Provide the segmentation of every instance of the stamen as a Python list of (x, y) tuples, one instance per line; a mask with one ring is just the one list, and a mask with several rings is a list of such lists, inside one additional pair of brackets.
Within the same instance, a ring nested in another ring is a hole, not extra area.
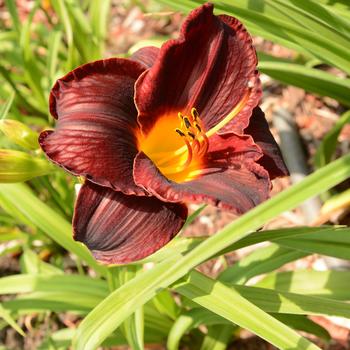
[(201, 148), (200, 143), (197, 139), (194, 139), (192, 142), (193, 146), (193, 150), (195, 153), (199, 152), (200, 148)]
[(192, 138), (192, 142), (193, 150), (195, 153), (199, 152), (199, 151), (201, 147), (200, 142), (197, 140), (196, 135), (190, 132), (188, 132), (188, 135)]

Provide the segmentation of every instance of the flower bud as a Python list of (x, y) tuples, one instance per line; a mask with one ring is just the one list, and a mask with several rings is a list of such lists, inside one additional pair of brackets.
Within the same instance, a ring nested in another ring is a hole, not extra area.
[(38, 134), (24, 124), (16, 120), (6, 119), (2, 119), (4, 120), (0, 120), (0, 130), (14, 143), (23, 147), (30, 150), (35, 150), (39, 148), (38, 139)]
[(4, 183), (23, 182), (35, 177), (40, 176), (46, 175), (54, 170), (53, 166), (47, 160), (34, 157), (24, 152), (6, 149), (0, 149), (0, 183)]

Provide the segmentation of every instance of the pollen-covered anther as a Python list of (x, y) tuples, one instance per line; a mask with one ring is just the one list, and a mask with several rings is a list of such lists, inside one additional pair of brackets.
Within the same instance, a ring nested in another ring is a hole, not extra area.
[(180, 121), (180, 129), (174, 130), (187, 141), (190, 145), (193, 156), (202, 156), (206, 153), (209, 144), (208, 139), (202, 129), (201, 123), (198, 112), (195, 108), (191, 108), (191, 115), (189, 116), (183, 115), (180, 111), (178, 114)]

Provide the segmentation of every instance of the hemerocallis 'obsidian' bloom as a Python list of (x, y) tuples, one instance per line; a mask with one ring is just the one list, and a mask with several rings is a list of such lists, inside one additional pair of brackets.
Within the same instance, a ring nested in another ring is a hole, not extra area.
[(57, 120), (56, 131), (44, 131), (40, 137), (40, 146), (51, 160), (73, 174), (85, 177), (86, 181), (78, 195), (73, 222), (74, 238), (85, 243), (97, 259), (105, 263), (126, 263), (146, 257), (163, 246), (175, 236), (184, 224), (187, 214), (186, 203), (209, 203), (239, 215), (267, 199), (271, 188), (270, 179), (287, 174), (287, 170), (261, 110), (257, 106), (261, 97), (261, 86), (256, 68), (257, 60), (250, 36), (238, 20), (229, 16), (214, 16), (212, 4), (205, 4), (192, 12), (182, 26), (180, 38), (166, 42), (161, 49), (150, 47), (139, 50), (129, 59), (110, 59), (98, 61), (81, 66), (57, 81), (50, 94), (50, 112)]

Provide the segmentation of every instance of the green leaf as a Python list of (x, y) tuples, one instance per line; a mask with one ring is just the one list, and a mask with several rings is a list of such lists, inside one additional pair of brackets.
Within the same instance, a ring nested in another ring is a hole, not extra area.
[(107, 32), (108, 18), (110, 14), (111, 0), (105, 0), (102, 2), (98, 0), (90, 0), (89, 12), (91, 19), (91, 24), (92, 30), (97, 39), (100, 47), (100, 52), (101, 56), (104, 52), (104, 44), (106, 37)]
[(270, 58), (268, 55), (259, 54), (259, 69), (264, 73), (281, 82), (299, 87), (305, 90), (324, 96), (328, 96), (333, 98), (345, 105), (350, 106), (348, 96), (350, 92), (350, 79), (345, 79), (337, 77), (332, 74), (313, 68), (306, 67), (299, 64), (284, 62), (280, 60)]
[(66, 5), (64, 0), (58, 0), (52, 2), (52, 5), (61, 22), (63, 25), (68, 49), (67, 56), (67, 63), (66, 68), (69, 72), (73, 68), (75, 64), (74, 59), (74, 51), (73, 30), (71, 22)]
[(20, 258), (21, 272), (24, 274), (41, 274), (52, 275), (63, 274), (63, 271), (56, 267), (50, 264), (46, 263), (39, 258), (38, 255), (28, 248), (25, 248), (23, 253)]
[(74, 342), (76, 350), (88, 350), (96, 348), (105, 339), (129, 316), (139, 307), (151, 299), (157, 293), (187, 274), (190, 270), (249, 234), (252, 230), (256, 230), (266, 222), (284, 211), (292, 209), (307, 199), (327, 190), (350, 176), (350, 155), (346, 155), (310, 175), (302, 181), (248, 212), (216, 234), (207, 239), (182, 257), (176, 256), (155, 265), (153, 269), (144, 272), (122, 286), (112, 293), (97, 306), (83, 321), (79, 326)]
[(203, 205), (202, 205), (197, 209), (190, 215), (188, 217), (183, 228), (183, 230), (189, 226), (200, 214), (206, 207), (207, 205), (205, 204)]
[(168, 334), (167, 347), (168, 350), (175, 350), (179, 349), (180, 342), (182, 337), (193, 328), (196, 328), (201, 325), (230, 325), (230, 322), (224, 318), (204, 308), (195, 308), (183, 313), (177, 318)]
[(314, 1), (310, 0), (301, 2), (293, 0), (263, 0), (267, 5), (276, 10), (274, 17), (285, 16), (287, 20), (298, 25), (306, 28), (315, 33), (318, 33), (330, 40), (334, 40), (340, 43), (346, 44), (347, 40), (349, 40), (349, 34), (347, 30), (349, 27), (340, 17), (326, 9), (326, 8)]
[(187, 252), (191, 251), (195, 247), (199, 245), (204, 239), (204, 237), (197, 237), (189, 238), (175, 237), (171, 242), (155, 253), (150, 256), (143, 259), (134, 263), (135, 264), (142, 264), (152, 262), (152, 263), (159, 262), (171, 258), (175, 256), (180, 256)]
[[(62, 274), (50, 275), (34, 275), (23, 274), (0, 278), (0, 294), (25, 294), (5, 303), (7, 308), (22, 313), (50, 311), (76, 311), (85, 313), (101, 301), (104, 297), (108, 295), (108, 290), (106, 281), (92, 278), (87, 276)], [(164, 340), (171, 326), (171, 321), (166, 317), (157, 312), (154, 307), (149, 304), (144, 306), (146, 331), (145, 336), (146, 341), (160, 342)]]
[(143, 307), (139, 307), (130, 317), (124, 321), (124, 328), (125, 334), (129, 344), (133, 350), (144, 350), (144, 320)]
[(230, 327), (224, 327), (216, 325), (208, 328), (208, 332), (204, 339), (200, 350), (226, 350), (229, 342), (232, 338), (233, 333), (233, 329)]
[[(349, 8), (343, 10), (338, 12), (336, 8), (335, 4), (325, 4), (323, 0), (320, 1), (310, 0), (307, 2), (298, 3), (299, 7), (304, 9), (306, 12), (311, 14), (328, 24), (329, 26), (346, 35), (349, 36), (350, 32), (350, 25), (346, 17), (350, 17), (350, 13)], [(293, 0), (294, 4), (297, 1)]]
[(11, 17), (12, 22), (13, 26), (17, 33), (19, 36), (19, 34), (21, 30), (21, 26), (17, 10), (16, 3), (11, 0), (5, 0), (6, 6), (8, 10)]
[[(231, 289), (257, 306), (266, 312), (271, 313), (276, 313), (300, 315), (308, 314), (313, 315), (323, 315), (336, 316), (350, 318), (350, 305), (345, 302), (338, 301), (323, 297), (313, 296), (263, 288), (250, 286), (232, 285)], [(197, 272), (193, 271), (185, 281), (179, 283), (174, 287), (176, 291), (191, 299), (214, 313), (215, 303), (215, 299), (211, 299), (213, 295), (217, 298), (233, 301), (223, 291), (223, 287), (227, 288), (229, 287), (220, 282), (211, 279)], [(199, 302), (197, 296), (200, 300), (204, 299), (206, 304)], [(210, 305), (210, 300), (214, 306), (207, 307), (206, 305)], [(197, 284), (199, 280), (203, 284)], [(209, 291), (204, 293), (204, 289)], [(192, 298), (196, 296), (196, 301)]]
[(32, 22), (35, 14), (39, 7), (39, 0), (36, 0), (28, 16), (23, 24), (19, 43), (23, 58), (24, 77), (33, 94), (35, 98), (38, 102), (38, 106), (42, 112), (46, 112), (48, 105), (48, 103), (44, 95), (44, 91), (41, 82), (42, 73), (38, 63), (39, 61), (33, 52), (31, 36), (32, 30)]
[(256, 285), (260, 287), (274, 289), (279, 291), (297, 293), (305, 295), (313, 295), (342, 300), (350, 300), (350, 291), (349, 287), (350, 273), (349, 271), (326, 271), (304, 270), (295, 270), (297, 271), (279, 272), (271, 273)]
[(350, 111), (347, 111), (338, 119), (336, 123), (323, 139), (315, 154), (314, 161), (317, 167), (321, 167), (329, 163), (336, 149), (338, 137), (340, 133), (345, 125), (350, 123)]
[(35, 292), (25, 295), (20, 296), (15, 299), (3, 302), (3, 304), (7, 309), (18, 312), (20, 311), (27, 313), (47, 311), (60, 312), (65, 311), (83, 313), (87, 312), (93, 308), (101, 301), (101, 297), (80, 292), (63, 292), (59, 291), (57, 292)]
[(317, 336), (318, 337), (327, 341), (331, 341), (331, 337), (327, 330), (318, 324), (314, 322), (305, 316), (303, 315), (281, 314), (273, 313), (272, 316), (287, 325), (294, 329), (309, 333)]
[(154, 297), (152, 301), (158, 311), (163, 314), (168, 316), (171, 319), (175, 320), (180, 312), (180, 308), (179, 308), (170, 292), (167, 290), (163, 290)]
[(29, 94), (29, 90), (18, 84), (14, 80), (14, 76), (10, 69), (0, 65), (0, 73), (7, 82), (11, 87), (15, 93), (17, 100), (19, 100), (21, 105), (30, 112), (42, 116), (46, 116), (46, 108), (43, 112), (43, 106), (37, 101)]
[[(38, 348), (38, 350), (65, 350), (70, 348), (71, 342), (75, 332), (75, 330), (71, 328), (64, 328), (52, 333), (52, 334), (47, 337)], [(127, 345), (126, 338), (119, 332), (117, 332), (107, 339), (103, 345), (104, 347), (120, 346)]]
[[(0, 242), (6, 242), (15, 240), (19, 240), (26, 241), (28, 234), (22, 232), (15, 228), (16, 229), (11, 228), (3, 227), (0, 230)], [(0, 207), (1, 205), (1, 200), (0, 202)]]
[[(144, 350), (144, 318), (143, 307), (140, 307), (128, 318), (124, 321), (123, 325), (123, 333), (126, 338), (128, 343), (133, 350)], [(122, 285), (128, 281), (136, 276), (140, 267), (131, 265), (132, 266), (128, 266), (112, 267), (108, 270), (114, 275), (113, 277), (118, 279), (118, 285)], [(112, 292), (115, 288), (111, 288)]]
[(25, 334), (23, 330), (19, 327), (15, 321), (11, 316), (9, 312), (0, 304), (0, 318), (4, 319), (6, 323), (7, 323), (21, 335), (25, 338)]
[(55, 29), (50, 33), (48, 41), (49, 43), (48, 47), (47, 62), (47, 70), (49, 75), (50, 87), (52, 86), (57, 77), (56, 76), (57, 69), (58, 63), (58, 55), (61, 42), (62, 38), (62, 31), (60, 30)]
[(286, 239), (276, 240), (276, 243), (289, 248), (296, 249), (302, 252), (311, 253), (315, 253), (338, 258), (343, 259), (350, 259), (350, 230), (345, 230), (343, 231), (335, 231), (331, 234), (327, 232), (322, 232), (318, 235), (302, 235), (297, 238), (290, 238)]
[[(71, 24), (73, 29), (73, 36), (74, 44), (78, 50), (78, 51), (81, 56), (84, 63), (93, 60), (99, 59), (101, 54), (98, 49), (97, 40), (93, 33), (90, 21), (86, 17), (81, 7), (80, 3), (76, 0), (64, 0), (65, 7), (70, 19)], [(89, 45), (86, 45), (86, 40), (87, 36), (89, 39)]]
[(252, 287), (238, 285), (231, 287), (244, 297), (252, 302), (265, 311), (271, 313), (295, 314), (306, 315), (304, 314), (313, 315), (321, 315), (336, 316), (350, 318), (350, 305), (346, 302), (339, 301), (328, 298), (287, 292), (257, 287)]
[[(333, 212), (340, 209), (345, 209), (349, 207), (350, 205), (350, 189), (349, 189), (334, 195), (327, 200), (325, 202), (321, 209), (321, 213), (324, 214), (332, 213)], [(350, 256), (349, 254), (348, 257)]]
[(312, 239), (318, 237), (328, 237), (332, 235), (336, 241), (345, 239), (349, 235), (350, 231), (349, 227), (331, 226), (323, 226), (319, 227), (300, 227), (286, 228), (270, 230), (255, 232), (233, 244), (223, 251), (228, 252), (245, 247), (266, 241), (271, 241), (278, 244), (285, 239), (303, 237), (306, 239)]
[(273, 271), (287, 263), (297, 260), (310, 254), (302, 252), (280, 247), (276, 244), (272, 244), (265, 247), (259, 248), (250, 254), (244, 257), (234, 265), (227, 268), (221, 273), (218, 279), (223, 282), (230, 284), (244, 284), (252, 277)]
[(9, 111), (11, 107), (15, 96), (15, 92), (13, 90), (12, 92), (5, 103), (2, 106), (0, 112), (0, 121), (1, 121), (6, 118)]
[(211, 279), (196, 271), (192, 271), (187, 279), (174, 287), (176, 291), (202, 306), (240, 326), (251, 331), (266, 340), (280, 349), (296, 349), (300, 350), (305, 349), (315, 349), (321, 350), (318, 347), (296, 333), (296, 332), (274, 318), (246, 299), (237, 291), (226, 286), (220, 282)]
[(46, 292), (53, 293), (57, 291), (71, 293), (82, 293), (98, 297), (101, 299), (108, 294), (108, 290), (106, 282), (102, 280), (80, 275), (65, 275), (61, 274), (51, 275), (39, 275), (22, 274), (18, 275), (14, 275), (0, 278), (0, 295), (39, 292)]

